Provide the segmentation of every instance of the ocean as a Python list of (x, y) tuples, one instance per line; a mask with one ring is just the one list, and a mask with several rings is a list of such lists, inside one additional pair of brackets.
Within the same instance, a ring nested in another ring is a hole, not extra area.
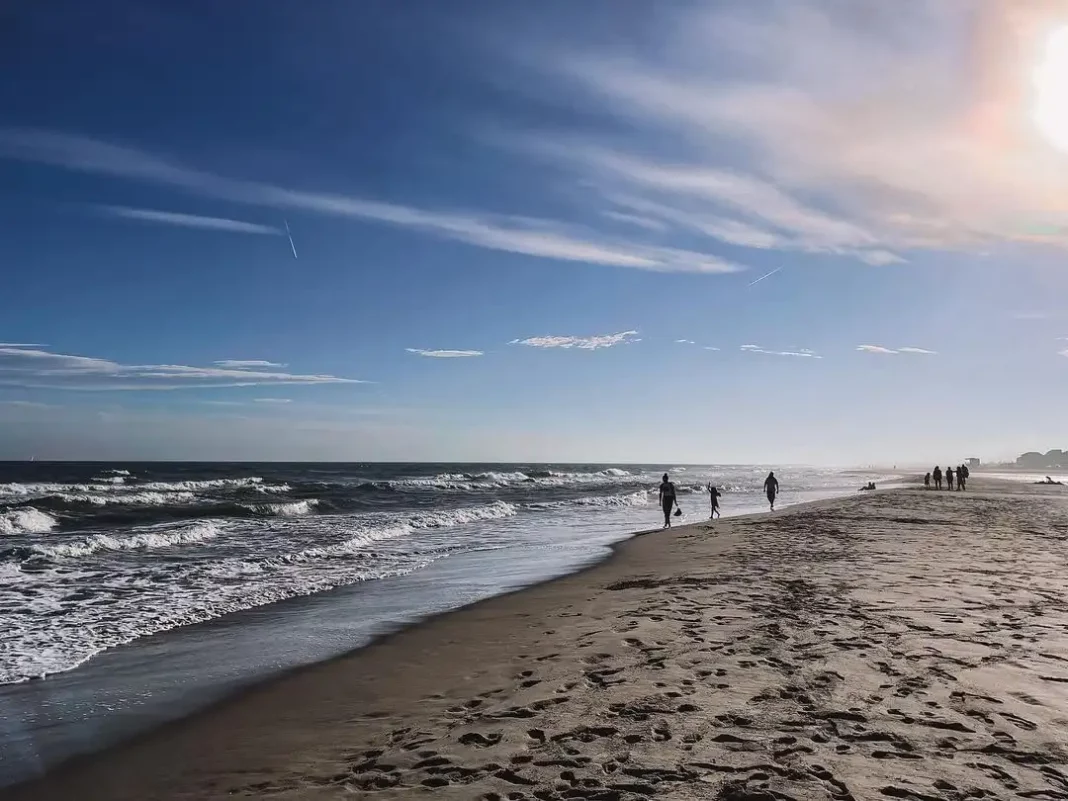
[[(767, 510), (761, 489), (767, 466), (548, 464), (146, 464), (0, 463), (0, 734), (0, 785), (27, 778), (75, 754), (96, 749), (203, 706), (255, 680), (351, 650), (400, 625), (581, 568), (605, 557), (612, 543), (661, 524), (655, 489), (665, 470), (680, 487), (681, 523), (708, 519), (707, 481), (721, 488), (724, 516)], [(852, 493), (869, 480), (884, 482), (887, 477), (827, 469), (781, 468), (781, 506)]]

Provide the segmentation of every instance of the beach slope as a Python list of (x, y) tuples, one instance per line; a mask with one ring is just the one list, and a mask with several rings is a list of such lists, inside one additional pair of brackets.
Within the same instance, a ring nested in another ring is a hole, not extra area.
[(113, 799), (330, 798), (555, 799), (919, 799), (1014, 798), (1068, 799), (1068, 494), (1063, 489), (977, 481), (968, 493), (895, 491), (809, 505), (777, 514), (699, 524), (638, 537), (622, 545), (614, 558), (591, 570), (437, 618), (342, 659), (301, 671), (126, 746), (72, 764), (35, 783), (0, 791), (3, 800)]

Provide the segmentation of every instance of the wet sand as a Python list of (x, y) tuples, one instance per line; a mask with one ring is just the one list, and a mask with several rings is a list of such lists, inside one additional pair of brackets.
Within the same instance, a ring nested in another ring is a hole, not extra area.
[(1015, 798), (1068, 799), (1068, 489), (974, 480), (967, 493), (894, 491), (808, 505), (781, 513), (700, 524), (634, 538), (605, 563), (582, 573), (442, 616), (341, 659), (303, 670), (123, 747), (73, 763), (40, 781), (0, 792), (0, 799), (124, 799), (319, 798), (566, 799), (916, 799)]

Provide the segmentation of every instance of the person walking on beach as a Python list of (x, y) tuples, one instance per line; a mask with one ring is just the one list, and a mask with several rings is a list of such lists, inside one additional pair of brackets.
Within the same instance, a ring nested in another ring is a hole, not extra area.
[(957, 477), (958, 491), (966, 491), (966, 482), (969, 476), (969, 468), (965, 465), (958, 466)]
[(932, 474), (935, 485), (936, 490), (941, 490), (942, 486), (942, 472), (940, 466), (936, 466), (934, 469)]
[(710, 514), (710, 519), (714, 519), (718, 515), (720, 515), (719, 506), (719, 499), (722, 493), (714, 486), (710, 483), (706, 486), (710, 496), (711, 511)]
[(773, 472), (770, 472), (764, 483), (764, 488), (770, 506), (770, 510), (774, 513), (774, 507), (775, 501), (779, 488), (779, 484)]
[(671, 528), (671, 516), (673, 508), (677, 506), (677, 492), (674, 483), (669, 480), (669, 476), (665, 473), (662, 478), (662, 482), (659, 487), (659, 501), (664, 514), (664, 528)]
[(951, 467), (947, 467), (945, 474), (947, 489), (948, 491), (952, 491), (954, 488), (954, 472)]
[(930, 490), (931, 480), (931, 473), (929, 472), (924, 475), (924, 485), (926, 490)]

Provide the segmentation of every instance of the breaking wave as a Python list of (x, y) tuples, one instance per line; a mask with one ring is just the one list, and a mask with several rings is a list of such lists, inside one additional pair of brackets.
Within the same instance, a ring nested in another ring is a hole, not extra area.
[(24, 508), (11, 509), (0, 513), (0, 534), (6, 535), (21, 534), (44, 533), (51, 531), (59, 524), (57, 520), (51, 516), (32, 507), (22, 507)]
[(33, 545), (28, 549), (31, 554), (52, 559), (60, 559), (84, 557), (100, 551), (121, 551), (158, 549), (200, 543), (213, 539), (223, 531), (220, 525), (210, 521), (204, 521), (176, 528), (165, 528), (147, 529), (127, 535), (95, 534), (75, 541), (51, 545)]

